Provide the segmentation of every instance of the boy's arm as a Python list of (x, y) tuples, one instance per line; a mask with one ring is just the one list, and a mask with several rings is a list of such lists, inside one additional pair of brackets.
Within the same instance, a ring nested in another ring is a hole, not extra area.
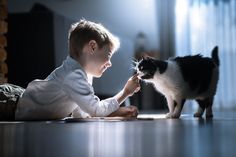
[[(122, 90), (116, 95), (114, 97), (120, 105), (121, 104), (125, 101), (125, 100), (127, 97), (132, 96), (132, 95), (140, 90), (140, 86), (138, 76), (139, 75), (135, 74), (129, 79)], [(107, 115), (113, 117), (113, 116), (130, 117), (137, 117), (138, 113), (138, 111), (137, 107), (133, 106), (130, 106), (126, 107), (120, 107), (120, 108), (109, 115)]]
[(77, 70), (67, 75), (63, 83), (63, 90), (70, 95), (70, 99), (74, 101), (81, 109), (83, 111), (87, 113), (92, 117), (96, 116), (97, 117), (101, 117), (106, 116), (119, 109), (119, 107), (120, 107), (118, 102), (114, 97), (110, 98), (100, 101), (100, 100), (94, 93), (94, 91), (92, 85), (87, 81), (85, 73), (81, 70)]
[(122, 89), (119, 93), (114, 96), (114, 97), (120, 105), (124, 102), (127, 97), (129, 97), (129, 94), (123, 90)]
[(138, 76), (137, 78), (138, 74), (136, 74), (131, 77), (129, 79), (122, 90), (117, 94), (113, 97), (119, 102), (117, 103), (122, 104), (125, 100), (127, 97), (132, 96), (132, 95), (140, 90), (140, 86)]

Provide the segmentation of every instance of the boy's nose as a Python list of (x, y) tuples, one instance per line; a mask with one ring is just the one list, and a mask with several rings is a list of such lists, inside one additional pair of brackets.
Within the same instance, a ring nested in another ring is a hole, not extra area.
[(109, 60), (106, 65), (106, 67), (111, 67), (112, 65), (111, 61)]

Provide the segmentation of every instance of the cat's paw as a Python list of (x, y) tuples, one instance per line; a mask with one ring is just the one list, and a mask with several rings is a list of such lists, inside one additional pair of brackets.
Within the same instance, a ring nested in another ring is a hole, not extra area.
[(205, 114), (206, 118), (213, 118), (213, 114), (206, 114), (206, 116)]
[(171, 117), (173, 113), (169, 113), (171, 112), (168, 113), (164, 116), (167, 118), (171, 118)]
[(180, 117), (180, 114), (172, 113), (167, 113), (166, 116), (166, 118), (169, 118), (176, 119)]
[(194, 115), (194, 117), (202, 117), (202, 113), (196, 112)]
[(180, 116), (181, 115), (177, 113), (173, 113), (171, 117), (171, 118), (176, 119), (178, 119)]

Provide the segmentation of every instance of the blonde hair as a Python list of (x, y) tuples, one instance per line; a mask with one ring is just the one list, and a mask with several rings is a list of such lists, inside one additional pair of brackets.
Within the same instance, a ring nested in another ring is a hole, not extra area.
[(69, 44), (69, 53), (71, 57), (79, 57), (81, 52), (83, 48), (89, 41), (94, 40), (97, 42), (99, 48), (101, 48), (106, 45), (110, 45), (113, 52), (117, 51), (119, 49), (120, 43), (119, 38), (114, 35), (107, 30), (102, 24), (89, 21), (83, 19), (78, 22), (73, 24), (72, 24), (70, 29), (69, 32), (68, 40)]

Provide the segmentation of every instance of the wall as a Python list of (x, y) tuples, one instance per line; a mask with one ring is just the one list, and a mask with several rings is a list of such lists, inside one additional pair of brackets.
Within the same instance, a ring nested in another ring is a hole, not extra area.
[[(83, 18), (101, 23), (120, 38), (121, 42), (121, 49), (117, 52), (112, 59), (113, 67), (108, 70), (105, 73), (103, 77), (99, 79), (95, 79), (94, 83), (95, 91), (98, 93), (108, 95), (114, 94), (121, 89), (128, 78), (134, 72), (130, 69), (132, 62), (134, 50), (134, 43), (136, 35), (140, 32), (144, 32), (148, 39), (147, 47), (151, 50), (158, 49), (157, 28), (155, 5), (156, 7), (155, 0), (138, 0), (140, 1), (132, 0), (22, 0), (18, 1), (14, 0), (9, 0), (8, 8), (10, 13), (27, 12), (30, 10), (35, 2), (43, 4), (58, 14), (62, 15), (73, 21)], [(57, 54), (56, 59), (57, 67), (62, 60), (66, 55), (67, 51), (63, 54)], [(59, 43), (67, 42), (65, 37), (61, 37), (62, 41), (56, 41)]]
[(29, 11), (35, 2), (41, 3), (45, 5), (54, 11), (71, 19), (77, 20), (83, 17), (89, 20), (93, 20), (102, 23), (111, 30), (124, 35), (130, 39), (134, 40), (138, 32), (142, 31), (146, 34), (149, 39), (149, 43), (148, 47), (151, 49), (155, 49), (158, 48), (157, 41), (157, 36), (156, 31), (157, 25), (156, 21), (155, 0), (93, 0), (22, 0), (18, 1), (14, 0), (9, 0), (9, 12), (22, 12)]

